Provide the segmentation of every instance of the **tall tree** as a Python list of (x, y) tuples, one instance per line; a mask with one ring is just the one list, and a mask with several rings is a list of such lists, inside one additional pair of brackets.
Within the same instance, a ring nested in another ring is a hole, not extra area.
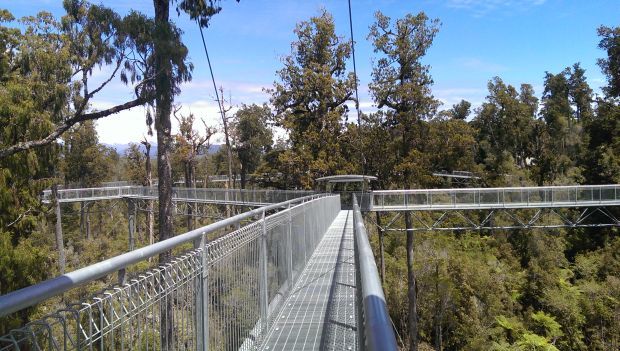
[[(145, 148), (144, 154), (145, 156), (144, 163), (145, 161), (145, 185), (149, 187), (153, 186), (152, 172), (151, 157), (151, 145), (145, 136), (141, 143)], [(147, 235), (149, 238), (149, 244), (154, 244), (154, 205), (152, 200), (149, 200), (147, 207)]]
[(464, 120), (470, 115), (471, 111), (471, 103), (465, 100), (462, 100), (458, 103), (453, 105), (449, 112), (452, 118), (457, 119)]
[(129, 147), (126, 149), (125, 154), (126, 161), (124, 165), (124, 178), (133, 183), (139, 184), (144, 186), (148, 185), (146, 184), (145, 155), (141, 149), (139, 144), (133, 143), (129, 143)]
[[(0, 158), (4, 158), (18, 152), (53, 143), (65, 132), (77, 123), (102, 118), (146, 103), (152, 100), (153, 96), (149, 85), (150, 77), (142, 74), (150, 64), (145, 57), (145, 53), (137, 43), (143, 39), (134, 31), (128, 30), (133, 14), (122, 18), (111, 9), (77, 0), (65, 0), (63, 4), (67, 13), (60, 23), (48, 13), (40, 13), (38, 17), (26, 17), (23, 22), (26, 27), (25, 33), (12, 32), (13, 38), (7, 41), (4, 73), (19, 80), (20, 84), (29, 85), (44, 104), (36, 104), (31, 108), (37, 112), (39, 121), (46, 124), (49, 131), (37, 137), (27, 134), (11, 139), (11, 143), (0, 146)], [(108, 86), (118, 74), (123, 83), (136, 83), (134, 99), (107, 109), (95, 111), (90, 108), (94, 97)], [(109, 68), (110, 73), (104, 79), (98, 80), (96, 85), (90, 86), (93, 70), (101, 70), (104, 66)], [(13, 18), (5, 11), (4, 20), (9, 20)]]
[(99, 143), (98, 136), (93, 121), (87, 121), (73, 127), (65, 134), (63, 151), (65, 171), (64, 169), (65, 184), (81, 187), (91, 187), (98, 186), (104, 180), (108, 178), (112, 168), (109, 159), (110, 149), (104, 145)]
[(599, 43), (598, 47), (606, 52), (607, 56), (608, 57), (599, 59), (598, 63), (607, 78), (608, 84), (603, 89), (607, 96), (613, 98), (620, 97), (620, 26), (614, 28), (602, 26), (597, 29), (598, 34), (601, 39)]
[(279, 154), (280, 162), (285, 164), (292, 160), (297, 163), (292, 175), (295, 186), (307, 188), (311, 187), (312, 180), (318, 177), (337, 173), (346, 162), (341, 155), (339, 141), (344, 131), (344, 118), (347, 112), (346, 101), (351, 99), (354, 86), (354, 77), (352, 73), (347, 73), (345, 62), (349, 58), (351, 50), (349, 42), (335, 35), (334, 18), (323, 9), (319, 15), (297, 25), (295, 31), (298, 40), (292, 43), (292, 54), (284, 58), (284, 67), (276, 73), (279, 79), (271, 91), (271, 103), (275, 109), (275, 121), (288, 132), (292, 148)]
[(242, 189), (246, 189), (247, 175), (253, 173), (257, 168), (261, 161), (263, 156), (270, 150), (273, 143), (273, 136), (272, 131), (268, 128), (267, 123), (271, 115), (271, 110), (265, 103), (261, 106), (255, 104), (249, 105), (244, 105), (235, 113), (233, 127), (235, 138), (235, 145), (234, 149), (239, 160), (240, 166), (240, 184)]
[[(421, 121), (432, 117), (435, 113), (439, 103), (432, 95), (431, 88), (433, 81), (429, 73), (430, 67), (421, 63), (421, 59), (430, 47), (437, 32), (439, 24), (438, 20), (430, 20), (423, 12), (414, 16), (409, 14), (393, 23), (389, 17), (377, 12), (376, 21), (371, 27), (369, 37), (373, 44), (374, 50), (382, 55), (373, 68), (370, 91), (379, 109), (386, 107), (393, 111), (387, 116), (391, 119), (388, 123), (396, 133), (394, 145), (397, 156), (396, 168), (402, 172), (401, 178), (404, 186), (413, 187), (422, 174), (430, 172), (421, 170), (419, 159), (419, 147), (422, 141), (423, 128)], [(411, 213), (405, 212), (405, 224), (407, 231), (406, 251), (407, 255), (409, 315), (409, 350), (416, 351), (418, 347), (417, 302), (416, 279), (414, 268), (414, 235)]]
[[(171, 127), (171, 114), (174, 95), (180, 93), (179, 84), (192, 78), (190, 73), (193, 65), (186, 63), (187, 49), (180, 41), (181, 31), (170, 22), (169, 15), (171, 0), (153, 0), (155, 16), (153, 36), (154, 43), (152, 53), (154, 73), (155, 107), (155, 118), (154, 122), (157, 135), (158, 152), (157, 163), (158, 170), (159, 230), (159, 240), (165, 240), (173, 235), (172, 174), (170, 156), (172, 144)], [(177, 14), (181, 11), (187, 12), (192, 20), (196, 20), (201, 27), (207, 26), (209, 18), (220, 11), (219, 0), (178, 0), (177, 5)], [(163, 306), (161, 310), (162, 315), (160, 334), (163, 349), (171, 349), (173, 345), (172, 330), (172, 306), (169, 301), (167, 306)], [(165, 252), (159, 255), (160, 264), (168, 261), (170, 257), (170, 252)]]
[(471, 124), (478, 132), (478, 161), (483, 165), (487, 175), (487, 181), (494, 185), (505, 184), (507, 176), (516, 176), (519, 170), (527, 167), (528, 159), (532, 157), (529, 140), (534, 129), (537, 107), (537, 103), (532, 86), (523, 83), (519, 91), (511, 85), (505, 84), (501, 78), (495, 76), (488, 84), (489, 94), (485, 103), (481, 106)]
[(586, 178), (589, 183), (620, 183), (620, 134), (620, 104), (618, 100), (620, 96), (620, 27), (611, 28), (602, 26), (597, 30), (601, 39), (598, 46), (607, 52), (607, 58), (600, 58), (598, 62), (607, 79), (607, 84), (603, 89), (605, 96), (596, 100), (596, 116), (585, 127), (588, 138), (588, 144), (585, 164)]

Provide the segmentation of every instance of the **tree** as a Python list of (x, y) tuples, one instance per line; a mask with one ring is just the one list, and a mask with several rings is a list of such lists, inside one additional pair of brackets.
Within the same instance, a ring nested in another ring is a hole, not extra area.
[(591, 122), (585, 124), (585, 129), (588, 136), (587, 147), (588, 152), (585, 158), (585, 172), (587, 181), (595, 184), (606, 183), (620, 183), (620, 133), (620, 126), (617, 122), (620, 118), (620, 104), (617, 100), (620, 96), (620, 27), (611, 28), (602, 26), (597, 30), (601, 39), (598, 46), (607, 52), (607, 58), (599, 59), (599, 64), (603, 72), (607, 77), (607, 86), (603, 87), (606, 97), (597, 99), (595, 111), (596, 113)]
[(453, 105), (449, 112), (450, 112), (451, 117), (455, 119), (465, 120), (470, 114), (471, 103), (465, 100), (462, 100), (458, 103)]
[(379, 109), (386, 107), (394, 112), (385, 116), (389, 118), (387, 124), (395, 133), (395, 150), (398, 154), (397, 169), (401, 170), (403, 186), (413, 187), (421, 177), (421, 173), (427, 173), (417, 166), (416, 157), (420, 155), (414, 150), (423, 142), (421, 121), (428, 119), (435, 115), (439, 103), (431, 94), (432, 79), (429, 72), (430, 66), (422, 64), (421, 59), (426, 53), (438, 31), (439, 20), (430, 20), (423, 12), (415, 16), (409, 14), (392, 24), (389, 17), (377, 12), (376, 23), (371, 26), (369, 38), (373, 44), (375, 52), (382, 54), (373, 68), (370, 91)]
[[(181, 32), (169, 21), (170, 0), (153, 0), (155, 16), (153, 36), (154, 43), (152, 54), (154, 74), (155, 108), (155, 128), (157, 132), (158, 156), (157, 164), (158, 168), (159, 232), (159, 240), (165, 240), (173, 235), (172, 176), (170, 157), (172, 142), (170, 120), (174, 95), (179, 94), (179, 86), (182, 82), (190, 80), (192, 66), (186, 62), (187, 48), (180, 42)], [(181, 11), (188, 13), (191, 19), (197, 21), (201, 27), (207, 26), (209, 18), (221, 10), (216, 0), (198, 0), (178, 0), (177, 5), (177, 14)], [(162, 314), (160, 335), (163, 349), (172, 348), (172, 306), (170, 302), (161, 309)], [(172, 255), (169, 251), (159, 254), (159, 262), (163, 263), (168, 261)]]
[[(430, 91), (433, 82), (429, 72), (430, 67), (422, 64), (421, 59), (426, 53), (438, 31), (439, 21), (430, 19), (422, 12), (415, 16), (409, 14), (392, 24), (389, 17), (377, 12), (376, 23), (371, 26), (369, 37), (373, 44), (375, 51), (383, 55), (373, 68), (370, 91), (379, 109), (386, 107), (392, 110), (388, 124), (396, 133), (394, 145), (398, 154), (395, 168), (401, 171), (403, 185), (412, 187), (420, 177), (421, 173), (425, 173), (420, 166), (420, 144), (422, 140), (423, 128), (420, 122), (434, 115), (439, 104)], [(409, 313), (409, 350), (416, 351), (418, 347), (418, 324), (416, 280), (413, 264), (414, 260), (414, 234), (411, 213), (405, 212), (405, 224), (407, 231), (406, 251), (407, 257)]]
[(532, 87), (528, 84), (522, 84), (519, 91), (511, 85), (506, 85), (501, 78), (495, 76), (488, 84), (489, 95), (486, 102), (482, 104), (471, 124), (478, 132), (478, 162), (484, 165), (488, 180), (492, 184), (505, 184), (507, 176), (518, 176), (519, 170), (528, 167), (528, 162), (534, 155), (531, 149), (530, 139), (533, 132), (536, 118), (537, 102)]
[(129, 143), (129, 147), (126, 149), (125, 154), (126, 161), (124, 165), (125, 167), (124, 178), (133, 183), (138, 184), (145, 186), (147, 185), (146, 181), (145, 158), (146, 158), (144, 153), (141, 149), (139, 144), (133, 143)]
[[(191, 113), (186, 116), (177, 116), (176, 110), (174, 115), (179, 123), (179, 132), (175, 137), (175, 147), (174, 149), (176, 157), (180, 159), (183, 167), (183, 172), (185, 187), (190, 188), (196, 188), (196, 169), (198, 161), (198, 157), (207, 153), (208, 149), (204, 147), (208, 142), (211, 135), (202, 136), (194, 128), (195, 116)], [(194, 230), (193, 207), (187, 206), (187, 230)], [(205, 124), (203, 119), (203, 124)]]
[[(37, 116), (36, 120), (47, 125), (48, 132), (36, 137), (27, 133), (11, 140), (11, 143), (0, 147), (0, 159), (18, 152), (50, 144), (77, 123), (102, 118), (149, 102), (153, 98), (149, 84), (150, 77), (140, 74), (149, 64), (144, 58), (142, 48), (136, 43), (141, 40), (134, 31), (128, 30), (133, 14), (122, 18), (111, 9), (75, 0), (65, 0), (63, 4), (67, 13), (59, 23), (50, 14), (42, 12), (38, 17), (27, 17), (23, 21), (26, 27), (25, 33), (7, 30), (8, 37), (3, 46), (7, 55), (3, 62), (3, 81), (30, 86), (34, 93), (32, 109)], [(118, 74), (123, 83), (136, 83), (134, 99), (104, 110), (92, 111), (90, 106), (94, 97), (108, 85)], [(89, 85), (91, 75), (95, 69), (102, 70), (103, 66), (110, 67), (111, 73), (96, 86)], [(8, 12), (3, 12), (3, 21), (9, 21), (13, 19)]]
[(620, 26), (613, 28), (604, 26), (600, 26), (597, 31), (600, 38), (601, 37), (598, 47), (606, 52), (607, 58), (598, 59), (598, 63), (607, 78), (608, 85), (602, 89), (609, 98), (620, 97)]
[(112, 168), (109, 161), (109, 157), (110, 149), (99, 143), (97, 133), (93, 121), (87, 121), (73, 127), (65, 134), (63, 151), (64, 155), (64, 172), (65, 184), (69, 184), (81, 187), (94, 187), (99, 185), (103, 180), (108, 178)]
[(335, 174), (340, 170), (346, 161), (341, 155), (339, 141), (344, 131), (343, 120), (348, 110), (344, 102), (351, 100), (354, 84), (354, 77), (352, 73), (347, 73), (345, 62), (349, 58), (351, 50), (349, 42), (337, 36), (332, 15), (323, 10), (318, 16), (298, 24), (295, 29), (297, 40), (292, 45), (292, 54), (284, 58), (284, 67), (276, 73), (280, 81), (274, 83), (274, 88), (270, 90), (271, 102), (275, 110), (275, 122), (287, 131), (292, 147), (279, 155), (281, 163), (286, 164), (290, 162), (296, 163), (292, 176), (293, 185), (309, 189), (314, 178)]
[[(58, 271), (44, 270), (40, 267), (55, 267), (57, 261), (62, 267), (60, 255), (51, 255), (33, 238), (44, 230), (47, 209), (41, 204), (39, 196), (42, 190), (60, 182), (61, 146), (56, 139), (79, 123), (104, 117), (129, 108), (143, 104), (151, 99), (147, 76), (132, 76), (134, 72), (149, 64), (139, 58), (140, 50), (135, 46), (136, 38), (126, 31), (127, 16), (122, 18), (109, 8), (76, 1), (64, 1), (66, 14), (60, 21), (44, 11), (35, 16), (23, 18), (19, 26), (13, 24), (14, 18), (7, 10), (0, 11), (0, 49), (2, 53), (0, 60), (0, 244), (2, 248), (0, 255), (0, 293), (4, 294), (41, 281)], [(95, 97), (113, 81), (123, 75), (137, 85), (134, 98), (111, 108), (95, 111), (91, 107)], [(34, 308), (25, 310), (7, 320), (0, 321), (1, 329), (14, 327), (16, 322), (26, 323)], [(101, 72), (111, 72), (92, 86), (91, 73), (101, 68)]]
[(234, 149), (240, 162), (240, 184), (242, 189), (246, 189), (247, 175), (253, 173), (257, 168), (263, 156), (270, 151), (273, 141), (272, 131), (266, 126), (271, 114), (270, 108), (265, 103), (261, 106), (255, 104), (249, 105), (244, 105), (235, 113), (233, 126), (235, 143)]

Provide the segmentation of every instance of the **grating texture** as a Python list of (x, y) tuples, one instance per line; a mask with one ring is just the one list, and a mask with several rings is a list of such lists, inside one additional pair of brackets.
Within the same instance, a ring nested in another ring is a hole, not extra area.
[(351, 211), (341, 211), (318, 245), (314, 253), (310, 258), (297, 283), (269, 331), (263, 350), (356, 350), (355, 275), (353, 244), (352, 217)]

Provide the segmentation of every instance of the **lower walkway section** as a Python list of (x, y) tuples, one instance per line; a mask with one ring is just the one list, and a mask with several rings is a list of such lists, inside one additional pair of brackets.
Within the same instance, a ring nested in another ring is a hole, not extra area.
[(341, 211), (323, 237), (294, 288), (267, 337), (263, 350), (357, 350), (356, 305), (355, 263), (353, 233), (353, 211)]

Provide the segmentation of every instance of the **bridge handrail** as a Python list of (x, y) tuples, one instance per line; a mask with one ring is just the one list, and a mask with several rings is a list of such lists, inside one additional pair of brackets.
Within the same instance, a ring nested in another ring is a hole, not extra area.
[(0, 318), (29, 307), (52, 297), (62, 294), (67, 291), (115, 272), (159, 254), (170, 250), (180, 245), (193, 242), (205, 235), (238, 223), (246, 219), (263, 214), (267, 211), (283, 208), (294, 204), (312, 200), (329, 195), (330, 194), (317, 194), (294, 199), (271, 205), (265, 206), (236, 215), (188, 232), (142, 248), (116, 256), (94, 264), (22, 289), (0, 296)]
[(392, 194), (414, 194), (437, 193), (458, 192), (467, 193), (512, 191), (519, 190), (528, 191), (533, 190), (537, 191), (552, 190), (583, 189), (620, 189), (620, 185), (616, 184), (606, 184), (604, 185), (582, 185), (560, 186), (538, 186), (516, 187), (505, 187), (483, 188), (458, 188), (436, 189), (403, 189), (381, 190), (374, 190), (371, 192), (375, 195)]
[(358, 332), (360, 343), (360, 349), (365, 350), (398, 350), (395, 335), (393, 330), (377, 268), (359, 206), (355, 195), (353, 198), (353, 216), (356, 259), (358, 278), (357, 290), (361, 311), (358, 308)]
[(488, 188), (427, 189), (381, 190), (372, 192), (372, 208), (402, 208), (426, 210), (452, 208), (473, 208), (508, 207), (522, 208), (550, 206), (555, 207), (571, 207), (609, 205), (620, 205), (620, 185), (614, 184), (602, 185), (547, 186), (539, 187), (510, 187)]
[[(224, 201), (261, 202), (261, 203), (280, 202), (282, 196), (277, 195), (283, 195), (287, 201), (291, 195), (296, 197), (300, 195), (310, 195), (316, 193), (312, 191), (298, 190), (247, 189), (196, 188), (173, 187), (173, 194), (188, 194), (192, 193), (197, 199), (205, 199), (207, 194), (217, 195), (224, 195), (226, 199), (218, 199)], [(137, 186), (113, 186), (111, 187), (96, 187), (86, 188), (64, 189), (58, 190), (58, 198), (62, 201), (95, 198), (143, 197), (153, 198), (157, 197), (157, 187)], [(51, 201), (51, 190), (44, 190), (42, 196), (42, 201), (47, 202)]]

